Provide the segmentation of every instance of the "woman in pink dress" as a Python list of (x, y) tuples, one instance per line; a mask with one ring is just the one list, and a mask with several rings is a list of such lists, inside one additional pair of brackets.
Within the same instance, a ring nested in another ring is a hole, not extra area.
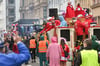
[(60, 66), (66, 66), (67, 58), (68, 60), (69, 54), (66, 58), (65, 55), (65, 51), (68, 55), (69, 53), (69, 48), (67, 44), (66, 44), (64, 39), (61, 39), (61, 41), (60, 46), (62, 55), (61, 56), (61, 61), (60, 59), (61, 63), (60, 61)]
[(46, 56), (48, 61), (48, 58), (50, 62), (50, 66), (60, 66), (61, 51), (60, 46), (57, 42), (57, 38), (56, 37), (52, 37), (51, 40), (53, 42), (49, 45)]

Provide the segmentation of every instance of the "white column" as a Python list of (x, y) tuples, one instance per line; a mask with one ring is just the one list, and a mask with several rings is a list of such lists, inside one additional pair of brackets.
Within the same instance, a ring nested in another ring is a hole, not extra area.
[(15, 17), (16, 15), (15, 21), (18, 21), (20, 18), (20, 14), (19, 10), (20, 8), (20, 0), (15, 0)]

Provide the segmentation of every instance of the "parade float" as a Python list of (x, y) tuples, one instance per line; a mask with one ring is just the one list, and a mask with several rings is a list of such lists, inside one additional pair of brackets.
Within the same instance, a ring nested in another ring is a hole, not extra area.
[[(80, 4), (79, 3), (74, 11), (74, 9), (70, 2), (69, 2), (67, 7), (66, 8), (66, 12), (64, 16), (63, 15), (63, 14), (59, 16), (63, 16), (64, 17), (63, 24), (61, 19), (60, 21), (60, 26), (58, 21), (58, 24), (56, 21), (57, 19), (54, 20), (54, 19), (53, 17), (52, 19), (53, 15), (50, 20), (49, 18), (49, 22), (47, 19), (47, 24), (46, 22), (44, 29), (39, 33), (41, 34), (43, 32), (47, 32), (49, 35), (49, 39), (50, 41), (51, 37), (55, 36), (58, 38), (58, 42), (60, 45), (60, 40), (62, 37), (66, 39), (67, 41), (67, 43), (70, 49), (70, 59), (71, 61), (73, 57), (74, 59), (73, 54), (73, 52), (80, 49), (79, 45), (80, 46), (81, 46), (84, 39), (89, 38), (91, 38), (92, 35), (96, 35), (99, 41), (100, 37), (97, 35), (100, 35), (99, 33), (100, 31), (100, 26), (97, 26), (96, 22), (92, 20), (93, 16), (92, 14), (88, 14), (86, 11), (86, 9), (81, 8)], [(78, 21), (79, 19), (81, 24), (79, 24), (79, 26), (83, 24), (84, 26), (83, 25), (81, 29), (79, 29), (76, 27), (79, 22)], [(76, 43), (77, 40), (79, 43), (79, 44), (77, 47), (75, 43)], [(78, 36), (79, 37), (82, 36), (82, 40), (80, 37), (78, 40)], [(82, 34), (79, 33), (82, 32)], [(53, 23), (52, 22), (53, 19)], [(78, 34), (77, 32), (78, 30)], [(65, 25), (66, 24), (68, 25)]]

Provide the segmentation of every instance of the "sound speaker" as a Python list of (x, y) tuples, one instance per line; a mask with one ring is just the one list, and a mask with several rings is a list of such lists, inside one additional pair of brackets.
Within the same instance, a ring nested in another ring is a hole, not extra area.
[(57, 18), (58, 20), (58, 9), (56, 8), (53, 8), (49, 9), (49, 16), (52, 17), (54, 16), (56, 20)]
[(70, 30), (68, 29), (66, 30), (61, 30), (60, 33), (60, 37), (64, 37), (67, 41), (70, 41)]
[(97, 39), (100, 40), (100, 29), (94, 29), (93, 32), (94, 35), (96, 35)]

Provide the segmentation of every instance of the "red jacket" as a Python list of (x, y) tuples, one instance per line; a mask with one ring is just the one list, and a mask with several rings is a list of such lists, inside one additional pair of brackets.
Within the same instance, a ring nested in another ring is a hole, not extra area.
[(67, 44), (65, 44), (65, 49), (63, 51), (63, 49), (61, 45), (60, 46), (62, 55), (61, 53), (61, 56), (65, 57), (64, 51), (65, 50), (65, 51), (69, 53), (69, 51), (70, 53), (69, 48)]
[(66, 9), (66, 13), (65, 18), (71, 18), (75, 17), (75, 13), (74, 9), (72, 5), (68, 5)]
[(75, 48), (74, 46), (75, 50), (80, 50), (80, 45), (76, 47)]
[(46, 31), (46, 29), (52, 26), (52, 23), (51, 22), (47, 22), (45, 26), (41, 32), (39, 33), (44, 33), (42, 32)]
[(62, 23), (58, 20), (55, 20), (56, 27), (57, 26), (58, 26)]
[(13, 45), (13, 50), (12, 51), (18, 54), (19, 54), (19, 52), (18, 48), (16, 44)]
[(74, 23), (76, 24), (74, 26), (76, 33), (77, 36), (83, 35), (83, 32), (84, 24), (78, 20)]
[(86, 19), (85, 23), (84, 21), (85, 30), (85, 34), (88, 35), (88, 31), (90, 27), (90, 23), (92, 22), (92, 19)]
[(56, 25), (57, 26), (61, 25), (60, 24), (60, 21), (59, 20), (55, 20), (55, 24), (55, 25), (54, 25), (53, 26), (51, 22), (47, 22), (47, 23), (44, 28), (40, 33), (43, 33), (45, 30), (47, 32), (54, 28), (55, 26)]

